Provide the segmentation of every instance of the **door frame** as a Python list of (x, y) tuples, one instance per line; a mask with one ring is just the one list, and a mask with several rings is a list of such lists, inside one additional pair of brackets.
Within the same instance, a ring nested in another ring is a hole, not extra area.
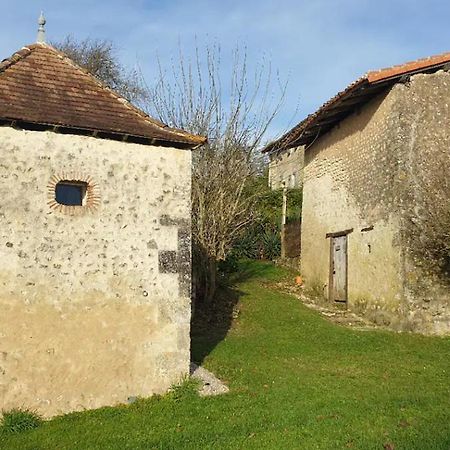
[[(330, 238), (330, 250), (329, 267), (328, 300), (334, 303), (347, 303), (348, 299), (348, 240), (347, 235), (353, 232), (353, 228), (337, 232), (329, 233), (326, 234), (326, 238)], [(333, 238), (343, 237), (346, 236), (346, 244), (345, 248), (346, 252), (345, 257), (345, 300), (335, 300), (334, 295), (334, 256)]]

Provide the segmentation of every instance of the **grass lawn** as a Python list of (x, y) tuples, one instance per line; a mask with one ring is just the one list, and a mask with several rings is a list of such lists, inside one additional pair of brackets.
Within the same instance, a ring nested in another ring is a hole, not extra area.
[(450, 339), (376, 331), (354, 331), (328, 322), (294, 298), (271, 289), (270, 283), (288, 274), (270, 264), (253, 262), (241, 265), (241, 278), (229, 293), (239, 298), (240, 313), (225, 338), (219, 326), (193, 335), (193, 359), (199, 361), (228, 383), (231, 393), (218, 397), (200, 398), (186, 386), (167, 396), (141, 400), (132, 405), (71, 414), (53, 419), (36, 429), (16, 434), (0, 434), (0, 447), (7, 449), (141, 449), (350, 449), (450, 449)]

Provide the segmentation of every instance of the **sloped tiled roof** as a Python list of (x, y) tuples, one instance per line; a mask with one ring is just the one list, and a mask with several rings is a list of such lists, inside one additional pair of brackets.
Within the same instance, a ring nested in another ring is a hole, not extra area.
[(62, 127), (67, 130), (90, 131), (108, 136), (139, 139), (139, 141), (156, 145), (171, 145), (190, 148), (203, 144), (207, 138), (190, 134), (181, 130), (170, 128), (162, 123), (151, 118), (104, 85), (89, 73), (77, 65), (62, 53), (47, 44), (37, 43), (25, 47), (0, 63), (0, 120), (5, 121)]
[(371, 71), (351, 84), (347, 88), (325, 103), (314, 113), (310, 115), (279, 139), (271, 143), (263, 149), (263, 153), (268, 153), (280, 151), (301, 145), (310, 145), (320, 136), (326, 133), (338, 123), (354, 111), (358, 107), (398, 82), (416, 73), (431, 73), (443, 68), (447, 69), (450, 62), (450, 53), (442, 54), (375, 71)]

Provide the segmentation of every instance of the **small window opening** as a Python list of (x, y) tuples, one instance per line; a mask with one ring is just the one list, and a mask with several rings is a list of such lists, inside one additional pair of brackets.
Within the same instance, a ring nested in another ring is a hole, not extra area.
[(291, 188), (295, 188), (296, 184), (296, 179), (295, 174), (291, 174), (290, 177), (290, 186)]
[(57, 183), (55, 189), (55, 199), (59, 204), (71, 206), (81, 206), (85, 205), (87, 188), (87, 183), (85, 182), (64, 180)]

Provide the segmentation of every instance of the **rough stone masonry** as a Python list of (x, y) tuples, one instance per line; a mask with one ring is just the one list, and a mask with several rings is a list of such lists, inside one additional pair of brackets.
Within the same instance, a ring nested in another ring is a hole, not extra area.
[[(48, 131), (27, 131), (5, 126), (0, 128), (0, 344), (0, 404), (2, 409), (25, 406), (37, 410), (47, 416), (122, 402), (133, 396), (144, 396), (165, 391), (183, 375), (189, 373), (190, 271), (190, 195), (191, 151), (181, 149), (151, 146)], [(54, 190), (58, 180), (80, 180), (88, 184), (87, 205), (82, 207), (66, 206), (56, 203)]]
[[(302, 237), (302, 271), (308, 287), (326, 297), (330, 274), (330, 241), (326, 233), (348, 230), (348, 306), (361, 312), (374, 321), (396, 329), (438, 334), (450, 333), (450, 277), (436, 267), (435, 261), (414, 251), (418, 243), (429, 232), (420, 219), (419, 211), (424, 208), (429, 186), (438, 187), (443, 180), (437, 176), (439, 169), (450, 167), (450, 113), (449, 102), (450, 74), (444, 70), (431, 74), (415, 74), (407, 83), (399, 83), (358, 109), (321, 137), (305, 153)], [(418, 178), (419, 173), (427, 173), (426, 177)], [(433, 201), (438, 202), (443, 200), (436, 197)]]

